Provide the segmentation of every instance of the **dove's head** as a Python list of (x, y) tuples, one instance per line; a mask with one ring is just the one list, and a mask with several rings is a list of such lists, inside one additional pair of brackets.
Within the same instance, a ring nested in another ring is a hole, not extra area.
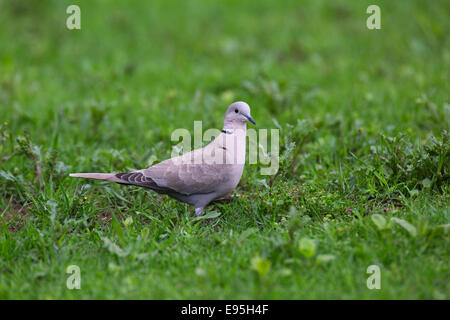
[(225, 116), (224, 127), (231, 129), (235, 128), (239, 128), (243, 126), (249, 121), (254, 124), (256, 124), (250, 114), (250, 108), (248, 104), (242, 101), (238, 101), (231, 104), (228, 108)]

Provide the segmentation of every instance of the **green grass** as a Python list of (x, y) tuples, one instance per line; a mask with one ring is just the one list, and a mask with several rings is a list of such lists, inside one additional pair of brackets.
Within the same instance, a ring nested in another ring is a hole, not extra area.
[[(0, 1), (0, 121), (0, 245), (0, 299), (114, 298), (161, 299), (259, 298), (264, 299), (450, 299), (449, 272), (450, 110), (449, 103), (450, 25), (448, 1), (377, 1), (381, 9), (382, 30), (373, 31), (366, 29), (366, 8), (374, 1), (217, 1), (28, 1)], [(139, 169), (169, 157), (174, 144), (169, 137), (176, 127), (193, 131), (193, 120), (203, 120), (203, 128), (221, 127), (226, 106), (237, 99), (249, 102), (258, 129), (280, 127), (280, 170), (274, 178), (260, 175), (261, 165), (247, 165), (232, 202), (208, 207), (207, 212), (221, 212), (219, 218), (196, 221), (191, 207), (143, 189), (68, 178), (68, 172), (109, 172)], [(66, 30), (66, 7), (74, 2), (81, 6), (82, 30)], [(81, 290), (66, 289), (66, 267), (77, 264), (81, 270)], [(366, 287), (367, 267), (374, 264), (381, 268), (381, 290), (370, 290)], [(36, 168), (42, 169), (40, 187)]]

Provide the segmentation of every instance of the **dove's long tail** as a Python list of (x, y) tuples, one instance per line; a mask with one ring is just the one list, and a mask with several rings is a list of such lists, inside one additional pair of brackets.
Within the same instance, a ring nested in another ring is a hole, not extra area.
[(147, 177), (139, 171), (132, 171), (134, 172), (116, 173), (74, 173), (70, 174), (71, 177), (92, 179), (108, 181), (128, 185), (134, 185), (142, 187), (149, 188), (161, 193), (166, 193), (173, 190), (164, 186), (158, 185), (151, 177)]
[(103, 180), (119, 183), (123, 181), (117, 177), (115, 173), (74, 173), (70, 174), (71, 177), (84, 178), (90, 179)]

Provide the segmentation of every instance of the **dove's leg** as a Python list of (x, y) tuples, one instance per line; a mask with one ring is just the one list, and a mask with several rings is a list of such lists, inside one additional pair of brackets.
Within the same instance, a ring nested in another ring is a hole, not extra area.
[(195, 214), (197, 217), (202, 215), (203, 211), (204, 208), (202, 207), (199, 207), (195, 208)]

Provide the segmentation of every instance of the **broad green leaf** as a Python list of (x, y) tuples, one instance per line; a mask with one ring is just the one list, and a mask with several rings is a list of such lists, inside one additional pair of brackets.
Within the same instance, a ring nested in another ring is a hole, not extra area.
[(271, 262), (268, 259), (259, 257), (254, 257), (253, 259), (252, 257), (251, 263), (252, 269), (256, 271), (261, 277), (265, 277), (270, 270), (271, 266)]
[(431, 185), (431, 180), (427, 178), (426, 178), (421, 181), (423, 182), (421, 182), (424, 188), (429, 188)]
[(198, 217), (194, 218), (193, 221), (205, 220), (206, 219), (211, 219), (219, 217), (221, 214), (222, 213), (215, 211), (211, 211), (213, 212), (210, 212), (205, 215)]
[(125, 228), (129, 228), (129, 225), (130, 227), (133, 223), (133, 218), (130, 216), (128, 216), (123, 222), (123, 223), (125, 227)]
[(314, 240), (307, 238), (302, 238), (299, 242), (298, 247), (298, 251), (304, 256), (308, 258), (314, 256), (316, 247)]
[(396, 218), (395, 217), (390, 220), (396, 223), (405, 229), (411, 236), (416, 237), (417, 235), (417, 231), (415, 226), (408, 222), (402, 219)]
[(378, 229), (378, 230), (382, 230), (387, 229), (387, 224), (386, 220), (382, 215), (378, 214), (375, 214), (371, 215), (371, 218), (374, 223)]

